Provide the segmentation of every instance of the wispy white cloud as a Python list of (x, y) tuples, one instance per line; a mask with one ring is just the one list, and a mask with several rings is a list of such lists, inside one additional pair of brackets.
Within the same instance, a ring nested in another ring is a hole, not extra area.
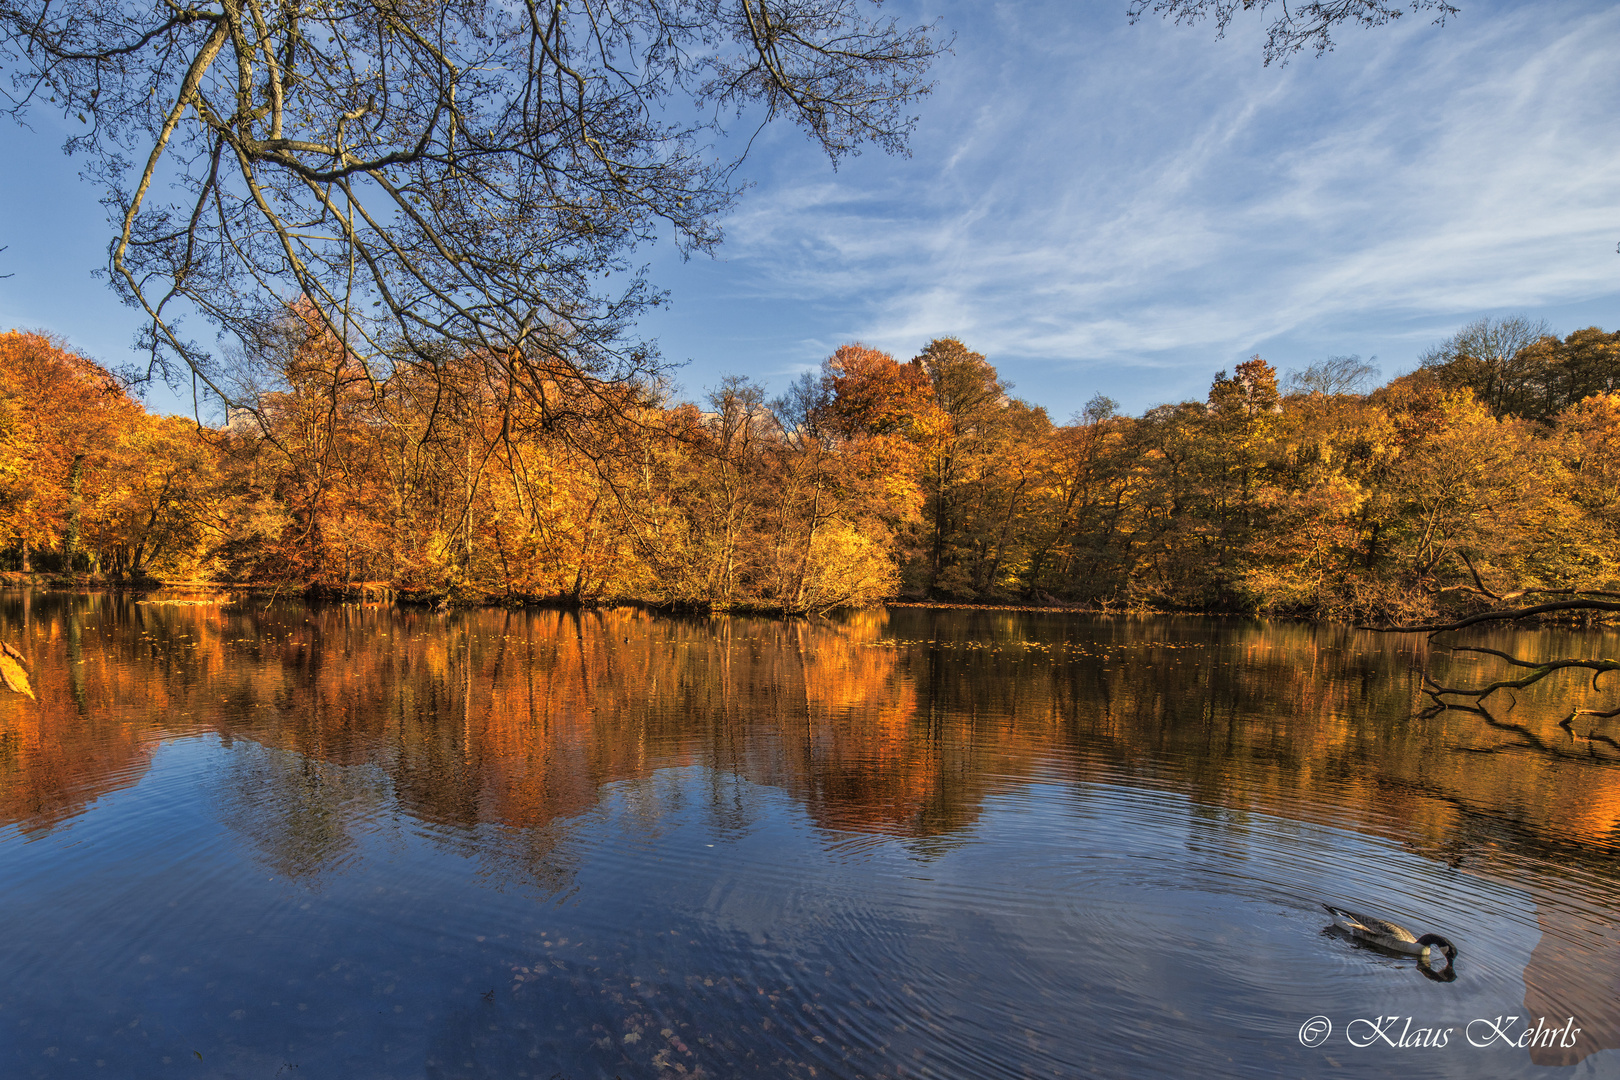
[(936, 334), (954, 333), (1042, 385), (1077, 367), (1171, 371), (1205, 381), (1216, 359), (1359, 324), (1367, 341), (1418, 338), (1480, 310), (1565, 304), (1612, 292), (1620, 278), (1620, 146), (1611, 135), (1620, 104), (1620, 10), (1577, 3), (1480, 9), (1439, 30), (1415, 22), (1366, 34), (1348, 31), (1338, 52), (1280, 70), (1260, 68), (1257, 47), (1178, 28), (1072, 20), (1066, 7), (1000, 7), (959, 43), (909, 161), (860, 161), (832, 178), (806, 155), (786, 150), (732, 223), (720, 288), (755, 303), (812, 304), (828, 318), (818, 333), (776, 339), (782, 368), (802, 366), (850, 336), (905, 354)]
[[(1620, 9), (1596, 1), (1464, 0), (1465, 13), (1441, 30), (1414, 18), (1370, 32), (1346, 30), (1335, 53), (1279, 69), (1260, 66), (1259, 23), (1242, 24), (1223, 42), (1207, 26), (1125, 25), (1121, 3), (1078, 5), (1066, 0), (887, 0), (891, 9), (932, 4), (958, 34), (955, 56), (943, 59), (909, 159), (867, 154), (834, 172), (796, 132), (762, 132), (747, 167), (758, 182), (728, 223), (728, 240), (716, 262), (654, 252), (655, 279), (674, 290), (675, 309), (647, 322), (672, 360), (695, 360), (680, 377), (696, 394), (732, 370), (778, 384), (854, 338), (908, 356), (933, 336), (955, 334), (989, 355), (1029, 396), (1064, 416), (1100, 388), (1134, 408), (1205, 387), (1213, 370), (1255, 350), (1284, 365), (1335, 352), (1379, 352), (1391, 371), (1465, 320), (1487, 311), (1557, 312), (1554, 325), (1620, 324), (1620, 142), (1614, 136), (1620, 100)], [(57, 324), (107, 359), (121, 360), (134, 318), (84, 275), (104, 260), (105, 222), (88, 187), (75, 184), (48, 139), (12, 134), (0, 170), (0, 202), (49, 208), (51, 245), (24, 244), (17, 214), (0, 240), (14, 245), (0, 272), (19, 271), (0, 291), (0, 323)]]

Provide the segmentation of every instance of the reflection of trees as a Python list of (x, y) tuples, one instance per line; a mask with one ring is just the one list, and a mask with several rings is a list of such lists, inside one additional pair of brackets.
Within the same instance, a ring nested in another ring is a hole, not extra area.
[[(1491, 710), (1505, 698), (1509, 710), (1517, 706), (1519, 693), (1544, 688), (1544, 681), (1572, 671), (1591, 677), (1588, 698), (1596, 696), (1603, 676), (1620, 670), (1620, 661), (1591, 655), (1552, 655), (1523, 651), (1523, 644), (1500, 630), (1508, 625), (1533, 625), (1542, 618), (1600, 618), (1620, 611), (1620, 593), (1571, 589), (1528, 589), (1504, 595), (1489, 591), (1475, 572), (1476, 588), (1469, 591), (1497, 606), (1448, 621), (1421, 625), (1380, 627), (1380, 633), (1425, 635), (1431, 657), (1490, 658), (1498, 669), (1490, 678), (1470, 671), (1464, 681), (1456, 685), (1424, 668), (1424, 692), (1431, 702), (1422, 712), (1431, 715), (1450, 710), (1470, 713), (1501, 727)], [(1607, 708), (1592, 708), (1589, 702), (1577, 700), (1559, 723), (1573, 737), (1575, 720), (1588, 716), (1598, 722), (1620, 716), (1620, 707), (1603, 700)], [(1497, 643), (1464, 643), (1454, 640), (1455, 632), (1467, 630), (1476, 635), (1481, 628), (1496, 629)], [(1587, 741), (1620, 749), (1613, 738), (1599, 734), (1595, 725), (1585, 737)], [(1538, 745), (1534, 736), (1527, 736), (1529, 745)], [(1524, 604), (1525, 597), (1538, 602)]]
[(9, 702), (0, 705), (0, 824), (16, 823), (27, 831), (47, 829), (80, 813), (98, 796), (137, 782), (149, 763), (150, 745), (139, 731), (117, 724), (89, 721), (64, 731), (39, 709), (22, 709)]
[(21, 708), (16, 700), (0, 701), (0, 825), (15, 822), (26, 831), (47, 829), (76, 815), (102, 794), (136, 783), (147, 767), (151, 750), (142, 725), (122, 724), (113, 711), (133, 688), (120, 674), (119, 656), (86, 645), (86, 624), (95, 625), (100, 615), (121, 606), (119, 598), (101, 595), (83, 598), (71, 613), (53, 598), (37, 598), (25, 592), (0, 599), (0, 628), (33, 661), (30, 673), (39, 701)]
[[(39, 705), (0, 702), (0, 825), (44, 826), (78, 812), (99, 794), (138, 776), (155, 739), (213, 731), (233, 746), (214, 782), (220, 816), (254, 858), (280, 877), (308, 882), (358, 856), (390, 812), (425, 823), (417, 832), (470, 858), (478, 875), (551, 897), (568, 891), (586, 856), (575, 835), (613, 812), (627, 834), (655, 835), (677, 816), (704, 818), (715, 831), (749, 831), (786, 796), (838, 844), (854, 831), (902, 838), (917, 859), (969, 837), (985, 805), (1034, 781), (1175, 792), (1206, 825), (1192, 830), (1191, 870), (1229, 868), (1253, 814), (1317, 821), (1395, 839), (1466, 874), (1508, 881), (1534, 898), (1543, 936), (1524, 971), (1527, 1013), (1578, 1019), (1587, 1052), (1617, 1020), (1593, 991), (1620, 984), (1613, 912), (1589, 906), (1620, 867), (1620, 777), (1557, 724), (1569, 705), (1555, 693), (1522, 693), (1504, 731), (1452, 713), (1417, 719), (1424, 649), (1343, 628), (1290, 623), (1070, 619), (1010, 612), (868, 612), (836, 622), (658, 618), (642, 612), (477, 612), (446, 616), (376, 607), (142, 605), (100, 597), (35, 597), (26, 620), (18, 597), (0, 598), (0, 635), (24, 647), (37, 677)], [(1539, 655), (1569, 652), (1569, 632), (1551, 629), (1501, 642)], [(1584, 637), (1589, 652), (1617, 656), (1612, 638)]]
[[(1422, 654), (1376, 636), (1312, 624), (1202, 624), (1194, 620), (1065, 622), (1006, 612), (863, 613), (840, 622), (659, 618), (640, 611), (427, 613), (375, 607), (171, 606), (100, 597), (35, 599), (26, 638), (42, 695), (38, 708), (10, 705), (0, 735), (6, 820), (27, 822), (77, 811), (111, 778), (129, 776), (150, 737), (210, 729), (333, 766), (374, 765), (389, 776), (399, 806), (417, 819), (449, 827), (538, 828), (595, 808), (605, 787), (678, 765), (708, 769), (710, 816), (743, 827), (754, 812), (729, 776), (789, 791), (824, 827), (923, 836), (956, 833), (974, 820), (986, 795), (1037, 774), (1080, 779), (1107, 776), (1174, 787), (1207, 804), (1298, 812), (1336, 803), (1341, 815), (1370, 823), (1395, 817), (1439, 845), (1458, 835), (1461, 818), (1513, 805), (1547, 834), (1609, 844), (1620, 815), (1620, 791), (1605, 770), (1570, 769), (1551, 776), (1522, 767), (1527, 755), (1575, 758), (1566, 733), (1532, 693), (1498, 727), (1449, 725), (1444, 717), (1411, 718)], [(279, 768), (251, 783), (289, 787), (291, 807), (327, 782)], [(23, 617), (15, 599), (4, 613), (9, 624)], [(1556, 635), (1532, 646), (1560, 649)]]
[[(655, 834), (668, 816), (695, 807), (717, 831), (741, 832), (765, 815), (765, 788), (788, 793), (822, 829), (906, 836), (918, 857), (963, 838), (990, 797), (1034, 781), (1095, 782), (1178, 792), (1200, 813), (1240, 822), (1252, 812), (1307, 819), (1395, 838), (1426, 856), (1519, 884), (1523, 859), (1577, 876), (1620, 872), (1620, 782), (1605, 749), (1579, 745), (1558, 722), (1570, 706), (1562, 691), (1529, 689), (1494, 727), (1448, 713), (1413, 717), (1424, 665), (1478, 663), (1340, 627), (1285, 623), (1070, 618), (1001, 612), (867, 612), (838, 621), (658, 618), (640, 611), (477, 612), (447, 616), (379, 607), (175, 606), (92, 596), (0, 600), (0, 632), (32, 658), (39, 704), (0, 703), (0, 823), (46, 828), (141, 774), (154, 739), (212, 730), (235, 746), (219, 785), (223, 818), (276, 873), (303, 879), (352, 858), (369, 818), (395, 808), (428, 825), (427, 834), (478, 859), (483, 873), (553, 894), (568, 888), (580, 858), (570, 839), (573, 823), (611, 803), (639, 833)], [(1577, 963), (1582, 986), (1600, 984), (1617, 947), (1586, 952), (1566, 942), (1609, 933), (1610, 914), (1570, 910), (1554, 881), (1536, 898), (1545, 936), (1526, 973), (1528, 1010), (1567, 1014), (1558, 990)], [(1548, 629), (1497, 642), (1538, 656), (1570, 652), (1570, 631)], [(1586, 635), (1588, 651), (1617, 654), (1610, 637)]]
[[(665, 767), (704, 767), (711, 819), (743, 828), (756, 812), (731, 776), (790, 792), (823, 827), (918, 836), (954, 834), (973, 822), (986, 796), (1032, 776), (1110, 778), (1173, 787), (1208, 805), (1298, 813), (1335, 804), (1341, 817), (1370, 824), (1395, 818), (1439, 848), (1454, 841), (1468, 815), (1490, 817), (1509, 805), (1540, 834), (1610, 845), (1620, 816), (1620, 790), (1605, 769), (1526, 770), (1526, 756), (1576, 758), (1556, 711), (1530, 694), (1497, 728), (1412, 716), (1423, 652), (1337, 626), (1116, 619), (1078, 622), (1001, 612), (862, 613), (839, 622), (660, 618), (638, 611), (432, 613), (365, 606), (169, 606), (98, 597), (35, 599), (23, 639), (36, 663), (39, 707), (8, 706), (0, 732), (6, 821), (36, 821), (71, 813), (139, 764), (149, 738), (208, 729), (331, 766), (375, 766), (388, 776), (400, 809), (436, 826), (539, 828), (597, 807), (604, 786), (638, 781)], [(286, 807), (322, 805), (336, 774), (262, 765), (241, 783), (287, 791)], [(1556, 650), (1567, 644), (1551, 633), (1524, 646)], [(23, 615), (16, 599), (3, 612), (8, 634)]]

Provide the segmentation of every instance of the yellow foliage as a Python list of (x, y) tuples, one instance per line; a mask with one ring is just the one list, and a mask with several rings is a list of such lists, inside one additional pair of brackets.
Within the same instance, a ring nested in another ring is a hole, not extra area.
[(9, 691), (27, 696), (31, 700), (35, 698), (21, 655), (8, 644), (0, 641), (0, 683)]

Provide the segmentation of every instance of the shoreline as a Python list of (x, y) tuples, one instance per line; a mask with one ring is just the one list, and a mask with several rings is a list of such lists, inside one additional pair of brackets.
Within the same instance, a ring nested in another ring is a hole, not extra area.
[[(679, 614), (734, 614), (781, 617), (807, 617), (821, 612), (794, 611), (780, 605), (744, 601), (727, 604), (665, 602), (634, 596), (597, 597), (592, 599), (524, 594), (480, 594), (457, 597), (454, 589), (408, 587), (386, 582), (316, 583), (299, 586), (287, 583), (230, 582), (196, 579), (116, 581), (85, 576), (38, 572), (4, 571), (0, 573), (0, 589), (30, 589), (47, 592), (109, 592), (141, 595), (159, 592), (179, 592), (296, 598), (311, 602), (386, 603), (411, 607), (581, 609), (627, 607)], [(1156, 607), (1066, 603), (1049, 598), (1022, 603), (1015, 600), (955, 601), (898, 597), (825, 610), (862, 610), (877, 607), (912, 609), (1007, 611), (1118, 616), (1164, 616), (1171, 615), (1303, 618), (1297, 614), (1173, 609)]]
[[(143, 596), (166, 592), (193, 596), (204, 594), (226, 603), (245, 598), (297, 599), (307, 603), (372, 604), (443, 611), (480, 609), (588, 610), (634, 608), (667, 615), (692, 617), (727, 615), (787, 619), (821, 617), (835, 611), (858, 611), (876, 608), (948, 611), (983, 611), (1141, 618), (1176, 617), (1262, 619), (1335, 625), (1383, 633), (1418, 633), (1369, 625), (1369, 620), (1329, 612), (1186, 609), (1140, 605), (1067, 604), (1050, 597), (1023, 603), (1008, 599), (989, 601), (934, 600), (899, 597), (814, 611), (794, 610), (770, 603), (744, 602), (720, 605), (704, 602), (667, 602), (638, 597), (583, 598), (518, 594), (456, 594), (455, 590), (403, 587), (386, 582), (316, 583), (298, 587), (286, 583), (226, 582), (193, 579), (120, 581), (38, 572), (0, 571), (0, 591), (12, 589), (56, 593), (102, 592)], [(1520, 620), (1520, 625), (1597, 629), (1620, 622), (1620, 615), (1592, 612), (1563, 614), (1555, 612)]]

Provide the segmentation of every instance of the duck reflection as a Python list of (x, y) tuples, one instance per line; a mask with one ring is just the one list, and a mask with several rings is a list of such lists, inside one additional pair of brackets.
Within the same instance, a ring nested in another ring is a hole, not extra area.
[(1446, 983), (1455, 981), (1458, 976), (1455, 960), (1448, 959), (1442, 954), (1435, 957), (1414, 955), (1405, 951), (1389, 948), (1336, 925), (1329, 925), (1321, 930), (1323, 936), (1345, 942), (1357, 948), (1392, 959), (1413, 961), (1412, 967), (1424, 977), (1432, 981)]
[(1445, 964), (1437, 970), (1427, 962), (1421, 960), (1415, 965), (1418, 972), (1424, 977), (1432, 981), (1446, 983), (1454, 982), (1458, 976), (1454, 962)]

